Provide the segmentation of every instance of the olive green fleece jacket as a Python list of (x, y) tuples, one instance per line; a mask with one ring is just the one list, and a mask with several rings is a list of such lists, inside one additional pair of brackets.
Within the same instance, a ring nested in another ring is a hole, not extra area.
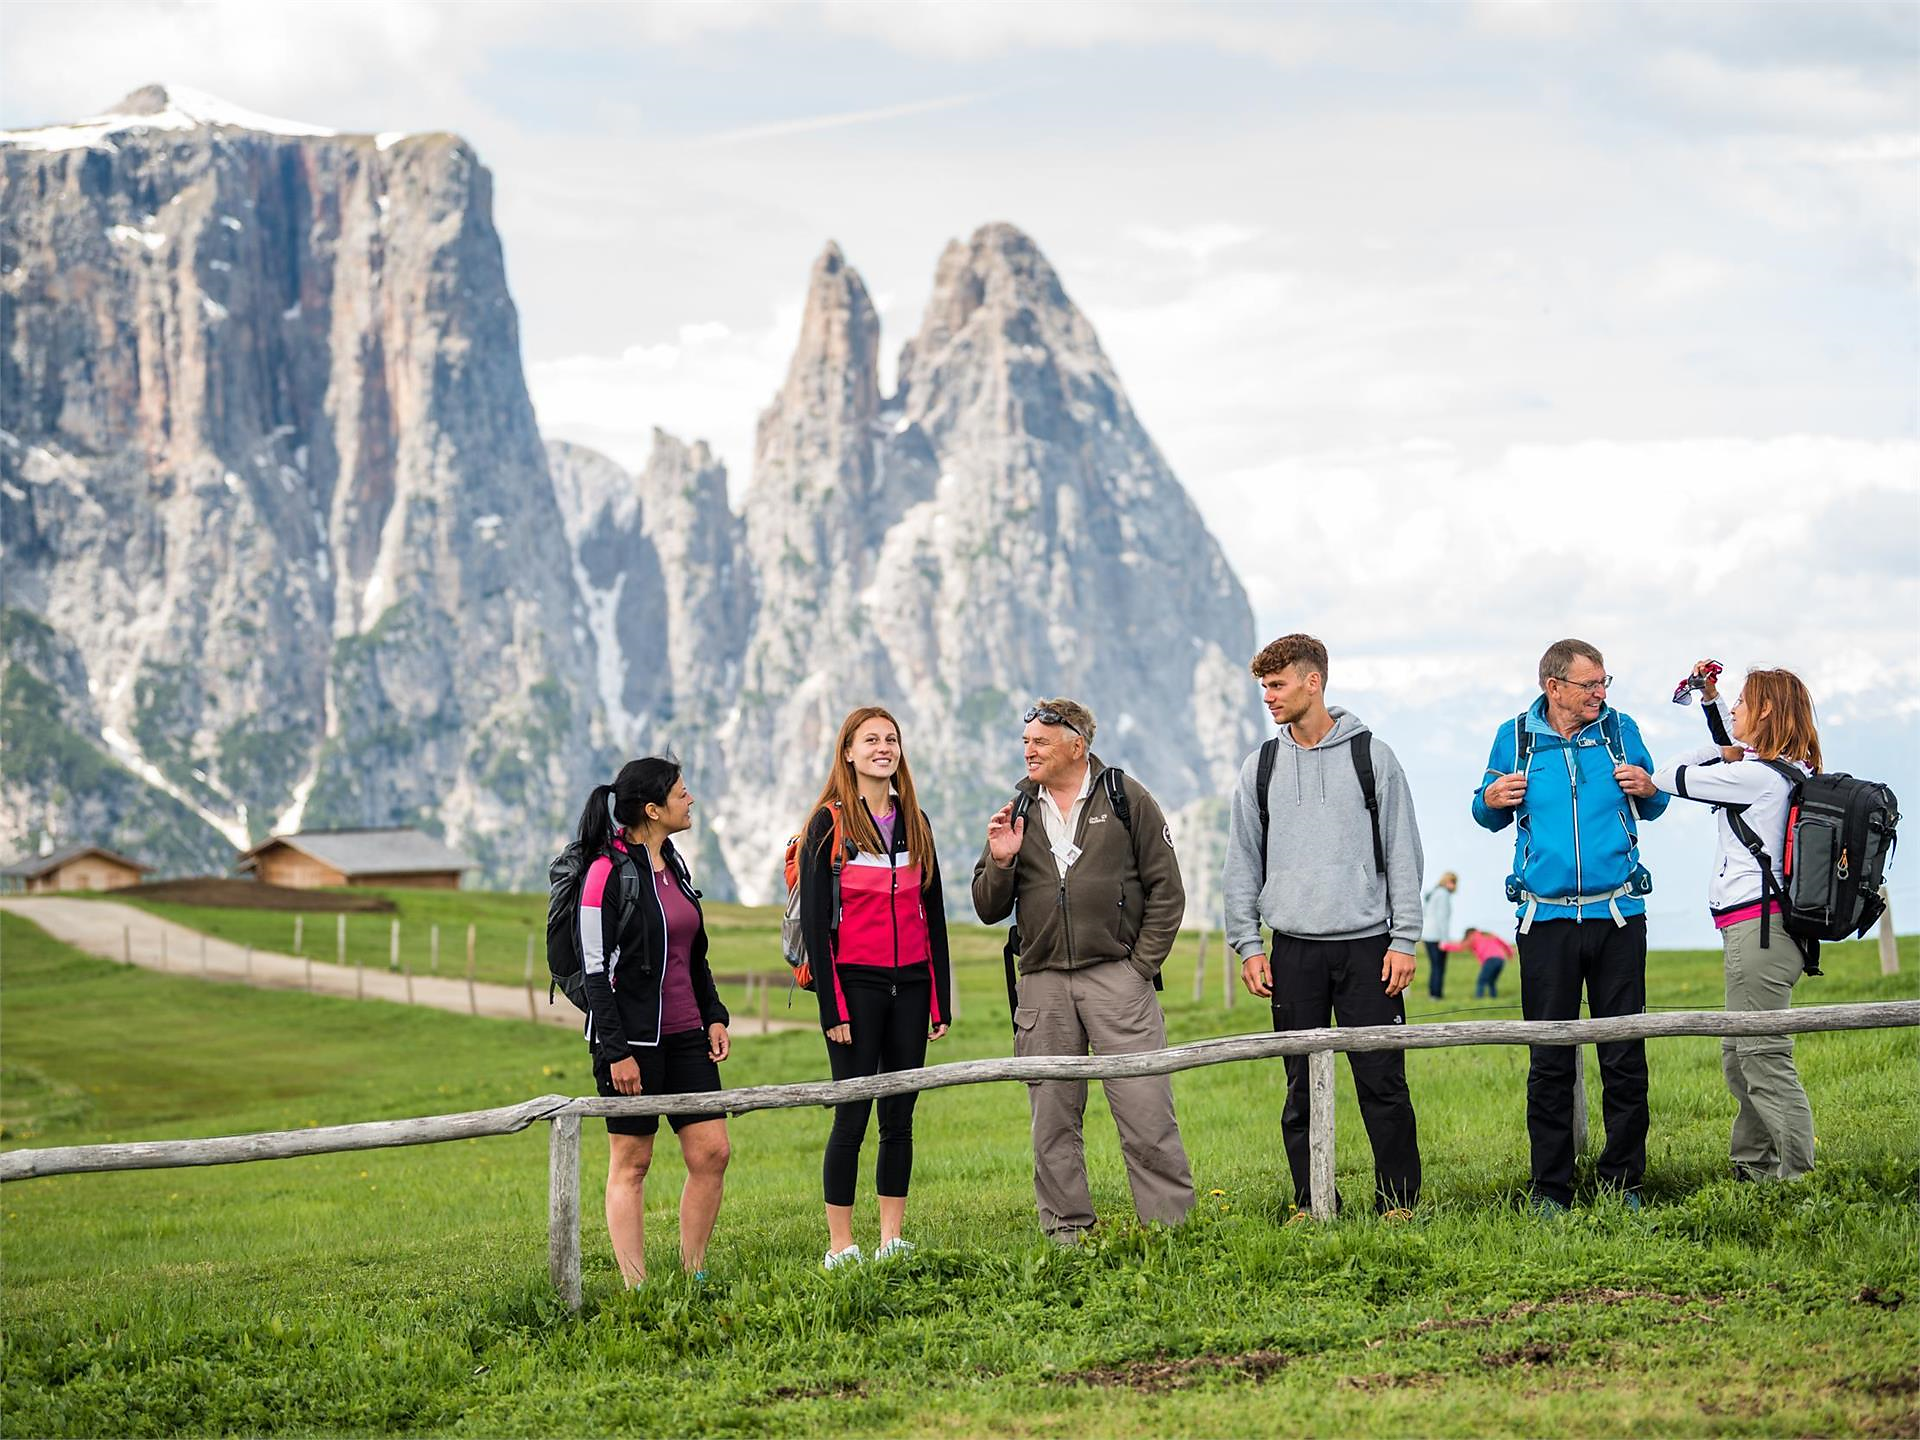
[[(1113, 812), (1099, 775), (1106, 767), (1095, 756), (1089, 760), (1093, 783), (1074, 837), (1082, 852), (1063, 878), (1058, 872), (1043, 822), (1033, 809), (1026, 816), (1023, 843), (1012, 867), (1000, 868), (984, 846), (973, 872), (972, 897), (980, 920), (993, 924), (1015, 913), (1022, 944), (1019, 967), (1022, 974), (1047, 969), (1075, 969), (1110, 960), (1126, 959), (1147, 979), (1157, 974), (1174, 945), (1185, 908), (1184, 887), (1170, 833), (1157, 800), (1131, 775), (1122, 776), (1132, 821), (1131, 834)], [(1016, 787), (1041, 805), (1037, 783), (1029, 777)]]

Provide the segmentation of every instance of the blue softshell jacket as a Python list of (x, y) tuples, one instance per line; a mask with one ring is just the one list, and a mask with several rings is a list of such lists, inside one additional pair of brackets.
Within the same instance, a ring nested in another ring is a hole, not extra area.
[[(1554, 898), (1603, 894), (1625, 885), (1637, 862), (1637, 822), (1656, 819), (1672, 798), (1663, 792), (1641, 800), (1623, 794), (1612, 774), (1616, 763), (1626, 762), (1651, 771), (1654, 764), (1633, 719), (1606, 706), (1597, 719), (1565, 740), (1548, 723), (1543, 694), (1519, 720), (1531, 734), (1525, 799), (1515, 810), (1488, 807), (1484, 791), (1493, 780), (1514, 770), (1517, 751), (1516, 720), (1505, 722), (1493, 741), (1485, 773), (1473, 796), (1472, 813), (1478, 824), (1495, 833), (1516, 822), (1514, 873), (1523, 889), (1539, 899), (1533, 920), (1614, 920), (1608, 903), (1573, 905), (1547, 903)], [(1624, 894), (1613, 903), (1622, 917), (1645, 913), (1643, 898)], [(1515, 914), (1523, 916), (1527, 906), (1523, 899)]]

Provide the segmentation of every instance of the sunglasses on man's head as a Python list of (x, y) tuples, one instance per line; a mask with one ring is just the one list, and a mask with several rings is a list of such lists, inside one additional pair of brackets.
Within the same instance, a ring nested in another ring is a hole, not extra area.
[(1023, 723), (1031, 723), (1037, 720), (1048, 725), (1061, 725), (1078, 735), (1083, 733), (1061, 713), (1054, 709), (1035, 706), (1028, 708), (1023, 717)]

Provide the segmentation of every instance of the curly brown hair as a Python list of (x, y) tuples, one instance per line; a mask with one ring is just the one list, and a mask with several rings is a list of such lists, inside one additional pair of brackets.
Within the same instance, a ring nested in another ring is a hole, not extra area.
[(1254, 656), (1249, 667), (1254, 678), (1262, 679), (1267, 675), (1277, 673), (1296, 663), (1320, 675), (1324, 683), (1327, 677), (1329, 658), (1325, 645), (1310, 635), (1296, 633), (1283, 636), (1271, 642)]

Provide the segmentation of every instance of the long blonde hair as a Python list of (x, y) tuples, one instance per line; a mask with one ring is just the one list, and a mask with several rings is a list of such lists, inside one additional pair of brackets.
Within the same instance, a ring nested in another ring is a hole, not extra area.
[(1784, 669), (1755, 669), (1748, 671), (1741, 697), (1742, 708), (1749, 712), (1746, 722), (1751, 748), (1761, 757), (1803, 762), (1817, 772), (1822, 769), (1822, 756), (1813, 703), (1806, 687), (1796, 674)]
[[(891, 725), (898, 736), (901, 728), (893, 715), (882, 706), (865, 706), (852, 711), (841, 724), (830, 758), (829, 774), (814, 808), (814, 814), (836, 803), (840, 806), (844, 833), (859, 850), (876, 854), (882, 851), (881, 836), (860, 799), (857, 775), (846, 755), (857, 733), (868, 721), (879, 718)], [(922, 888), (932, 884), (934, 845), (930, 827), (918, 804), (905, 747), (901, 742), (893, 784), (898, 796), (895, 827), (904, 827), (905, 848), (909, 863), (920, 865)]]

